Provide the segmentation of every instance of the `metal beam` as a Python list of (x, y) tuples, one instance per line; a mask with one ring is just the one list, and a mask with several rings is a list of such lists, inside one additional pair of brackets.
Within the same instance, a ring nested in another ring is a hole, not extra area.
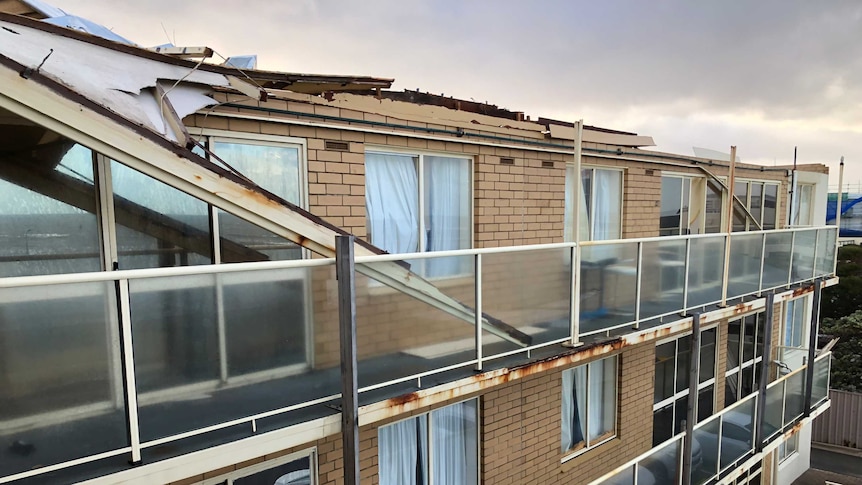
[(358, 391), (357, 366), (357, 339), (355, 295), (354, 235), (341, 235), (336, 237), (336, 276), (338, 283), (339, 322), (342, 398), (342, 441), (344, 480), (345, 485), (358, 485), (360, 480), (359, 471)]
[(766, 407), (766, 394), (770, 365), (772, 361), (771, 355), (772, 349), (772, 337), (774, 313), (775, 294), (771, 292), (766, 295), (765, 310), (762, 325), (764, 325), (764, 345), (762, 356), (760, 378), (757, 401), (756, 400), (757, 410), (755, 414), (755, 448), (757, 452), (762, 452), (764, 439), (763, 432), (763, 420)]
[(697, 419), (697, 407), (698, 389), (700, 365), (700, 345), (701, 335), (700, 328), (701, 312), (694, 312), (691, 314), (692, 322), (692, 330), (689, 379), (689, 391), (687, 407), (687, 413), (685, 427), (686, 433), (683, 440), (683, 452), (682, 483), (685, 485), (690, 485), (691, 481), (692, 466), (693, 438), (694, 426)]

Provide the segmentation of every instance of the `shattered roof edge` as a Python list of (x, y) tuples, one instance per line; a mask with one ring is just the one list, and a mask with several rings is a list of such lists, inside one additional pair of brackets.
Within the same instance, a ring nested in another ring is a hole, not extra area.
[[(174, 153), (177, 157), (199, 166), (219, 176), (229, 180), (247, 189), (252, 190), (306, 218), (313, 222), (329, 229), (338, 234), (347, 235), (351, 233), (276, 195), (201, 157), (191, 151), (168, 140), (148, 129), (97, 103), (69, 87), (36, 71), (29, 74), (28, 80), (39, 84), (68, 100), (80, 104), (86, 108), (126, 128), (140, 136), (146, 141), (154, 143)], [(23, 72), (27, 67), (0, 53), (0, 65), (18, 73)], [(386, 254), (386, 252), (363, 239), (356, 237), (356, 243), (377, 254)]]
[(224, 75), (235, 75), (240, 72), (244, 72), (262, 80), (283, 81), (289, 81), (349, 83), (377, 85), (387, 88), (393, 83), (394, 79), (365, 76), (353, 76), (293, 73), (274, 71), (252, 70), (242, 70), (230, 67), (203, 63), (199, 66), (196, 62), (161, 54), (142, 47), (120, 43), (79, 31), (59, 26), (23, 16), (0, 12), (0, 21), (7, 22), (65, 37), (134, 56), (184, 67), (193, 68)]

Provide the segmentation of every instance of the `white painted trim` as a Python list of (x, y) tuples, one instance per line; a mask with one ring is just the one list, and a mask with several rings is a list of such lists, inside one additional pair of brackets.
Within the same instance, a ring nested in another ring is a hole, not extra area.
[(341, 415), (333, 415), (296, 425), (176, 457), (86, 481), (81, 484), (92, 485), (124, 484), (129, 485), (149, 485), (155, 483), (169, 483), (205, 473), (225, 466), (257, 458), (293, 447), (308, 444), (340, 432), (341, 424)]

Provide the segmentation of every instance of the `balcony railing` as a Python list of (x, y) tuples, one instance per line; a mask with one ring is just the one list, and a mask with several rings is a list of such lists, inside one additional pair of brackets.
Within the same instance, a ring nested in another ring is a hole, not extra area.
[[(758, 453), (756, 425), (758, 412), (763, 412), (763, 446), (774, 442), (801, 420), (804, 415), (805, 365), (803, 367), (781, 377), (767, 386), (764, 404), (760, 407), (758, 393), (754, 393), (694, 426), (692, 449), (691, 484), (696, 485), (712, 484)], [(607, 485), (670, 484), (682, 484), (684, 432), (663, 443), (593, 483)], [(812, 411), (821, 406), (827, 399), (831, 353), (827, 352), (817, 357), (814, 362), (814, 375), (811, 404)]]
[[(0, 459), (0, 483), (76, 466), (93, 476), (122, 467), (127, 459), (153, 461), (331, 414), (340, 391), (337, 289), (332, 258), (6, 278), (0, 281), (0, 441), (12, 444), (9, 459)], [(358, 365), (361, 403), (379, 401), (381, 392), (410, 391), (469, 374), (475, 368), (503, 365), (530, 355), (554, 355), (561, 343), (591, 335), (650, 324), (662, 317), (721, 303), (723, 285), (730, 300), (831, 275), (835, 253), (835, 227), (744, 233), (653, 238), (575, 244), (557, 244), (357, 258), (356, 301)], [(383, 261), (403, 261), (476, 318), (475, 325), (364, 275)], [(488, 322), (530, 337), (525, 346), (500, 336)], [(728, 274), (724, 274), (724, 249), (729, 242), (731, 258)]]

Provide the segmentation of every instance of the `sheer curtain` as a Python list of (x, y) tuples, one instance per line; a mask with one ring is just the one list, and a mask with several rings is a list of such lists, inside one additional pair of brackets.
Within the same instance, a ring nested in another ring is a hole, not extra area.
[[(578, 204), (579, 216), (580, 240), (585, 241), (590, 240), (590, 227), (591, 223), (589, 211), (588, 199), (591, 186), (591, 177), (592, 169), (583, 169), (581, 176), (581, 189), (579, 195), (580, 203)], [(565, 189), (565, 210), (564, 233), (564, 240), (570, 242), (575, 240), (574, 225), (574, 219), (575, 203), (574, 199), (575, 167), (569, 164), (566, 168)]]
[(620, 232), (621, 202), (620, 198), (621, 172), (614, 170), (608, 170), (594, 169), (595, 188), (593, 214), (593, 240), (606, 240), (619, 239), (621, 236)]
[[(469, 160), (435, 156), (426, 156), (424, 160), (425, 243), (425, 251), (440, 251), (470, 248), (470, 165)], [(468, 260), (457, 257), (426, 259), (426, 276), (433, 277), (456, 275), (465, 272), (464, 263)]]
[(427, 485), (428, 456), (427, 441), (428, 436), (426, 415), (413, 418), (378, 428), (378, 451), (379, 457), (378, 464), (380, 485)]
[(580, 366), (575, 368), (563, 371), (562, 386), (562, 409), (561, 444), (563, 451), (569, 450), (584, 442), (586, 433), (585, 427), (586, 421), (582, 418), (586, 413), (587, 375), (587, 366)]
[(616, 358), (606, 358), (589, 364), (589, 410), (589, 437), (590, 443), (608, 433), (612, 432), (614, 428), (615, 410)]
[(366, 172), (366, 206), (371, 243), (391, 253), (419, 252), (418, 230), (419, 224), (418, 195), (418, 179), (415, 159), (411, 156), (387, 154), (367, 153), (365, 166)]
[(476, 420), (477, 413), (476, 400), (472, 400), (448, 406), (431, 412), (431, 434), (433, 438), (432, 451), (432, 465), (434, 485), (476, 485), (478, 469), (477, 464), (477, 435), (478, 431)]

